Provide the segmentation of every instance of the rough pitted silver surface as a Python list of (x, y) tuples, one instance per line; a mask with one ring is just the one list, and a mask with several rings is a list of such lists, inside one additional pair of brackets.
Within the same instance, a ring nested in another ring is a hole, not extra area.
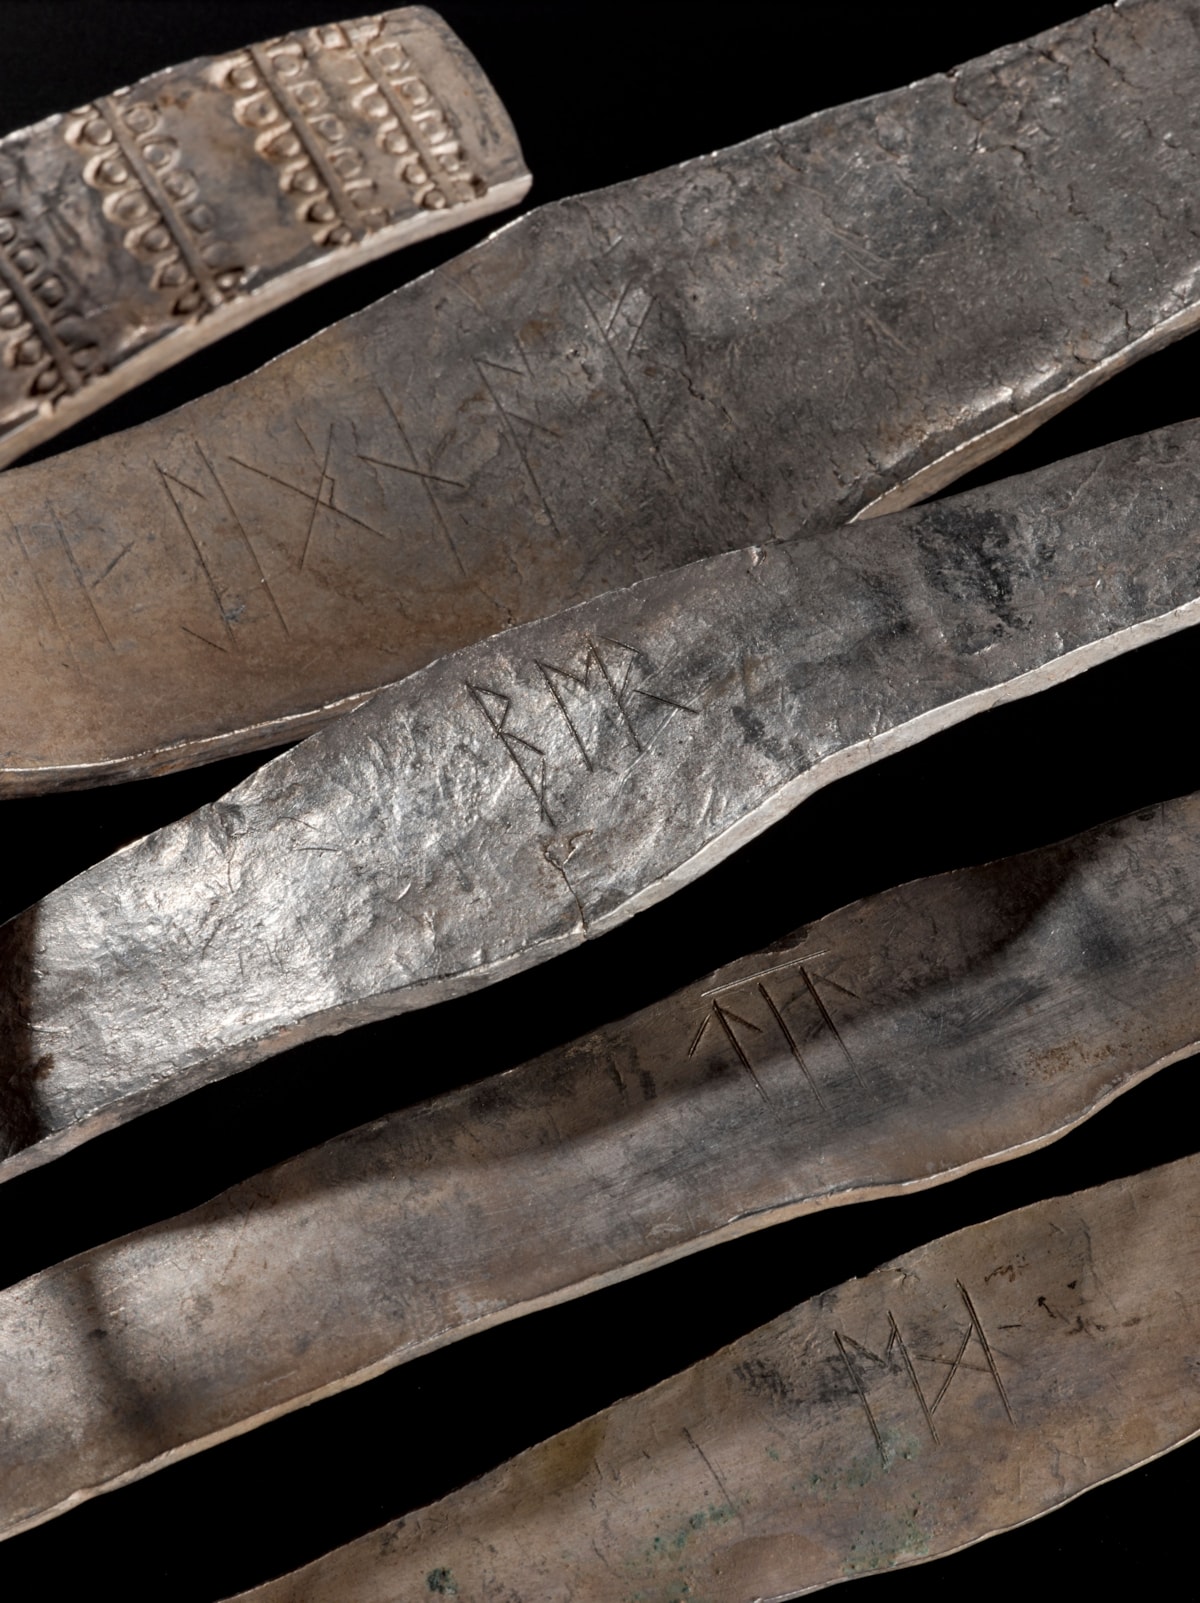
[(8, 690), (0, 709), (0, 784), (11, 793), (159, 769), (305, 732), (374, 687), (501, 628), (725, 549), (827, 529), (910, 501), (997, 450), (1118, 368), (1194, 325), (1200, 313), (1197, 153), (1200, 148), (1200, 7), (1195, 0), (1138, 0), (1111, 7), (913, 86), (824, 113), (679, 168), (548, 207), (253, 376), (145, 427), (8, 476), (0, 488), (0, 639)]
[[(99, 1247), (0, 1292), (0, 1370), (7, 1384), (0, 1450), (0, 1536), (10, 1535), (177, 1459), (484, 1328), (804, 1213), (928, 1186), (1044, 1144), (1200, 1042), (1200, 793), (1012, 859), (895, 888), (825, 917), (768, 950), (746, 955), (678, 993), (482, 1083), (392, 1114), (242, 1183), (202, 1207)], [(116, 1309), (97, 1355), (96, 1307)]]
[(1185, 423), (954, 498), (811, 540), (719, 555), (511, 631), (431, 664), (266, 766), (219, 801), (105, 860), (9, 923), (1, 933), (7, 1173), (11, 1174), (147, 1108), (303, 1039), (469, 991), (600, 934), (694, 878), (828, 781), (983, 710), (1055, 682), (1200, 618), (1200, 425)]
[[(321, 282), (389, 251), (513, 204), (530, 185), (513, 130), (486, 77), (441, 18), (419, 6), (311, 28), (168, 70), (0, 139), (0, 466), (207, 343)], [(35, 527), (13, 532), (34, 569), (46, 567), (45, 532)], [(89, 568), (87, 538), (78, 559)]]

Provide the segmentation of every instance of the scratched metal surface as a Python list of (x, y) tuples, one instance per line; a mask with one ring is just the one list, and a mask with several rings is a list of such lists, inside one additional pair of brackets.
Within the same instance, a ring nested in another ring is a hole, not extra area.
[[(403, 245), (517, 202), (530, 184), (510, 122), (488, 81), (451, 29), (425, 8), (410, 8), (288, 34), (245, 49), (171, 68), (0, 140), (0, 467), (183, 356), (331, 277)], [(88, 651), (71, 633), (105, 636), (104, 595), (89, 607), (95, 532), (81, 539), (68, 512), (56, 556), (76, 578), (82, 593), (54, 598), (63, 587), (50, 551), (61, 515), (48, 504), (38, 524), (10, 526), (5, 566), (29, 564), (46, 617), (33, 627), (66, 631), (52, 655)], [(11, 627), (23, 607), (9, 575), (3, 602)]]
[(286, 1577), (241, 1595), (258, 1603), (383, 1603), (441, 1593), (469, 1603), (534, 1596), (542, 1603), (675, 1603), (694, 1596), (708, 1603), (779, 1603), (833, 1583), (931, 1559), (1053, 1510), (1094, 1485), (1141, 1465), (1200, 1433), (1195, 1355), (1200, 1333), (1200, 1159), (1193, 1158), (1088, 1191), (1044, 1202), (946, 1237), (801, 1305), (682, 1374), (576, 1425), (461, 1490)]
[[(1194, 629), (943, 734), (827, 789), (693, 886), (603, 939), (469, 997), (305, 1045), (159, 1110), (0, 1187), (0, 1272), (6, 1285), (97, 1244), (185, 1211), (280, 1160), (407, 1103), (522, 1061), (640, 1007), (810, 919), (889, 885), (1054, 841), (1160, 798), (1200, 789), (1200, 752), (1186, 737), (1200, 648)], [(672, 1374), (802, 1300), (969, 1222), (1165, 1161), (1194, 1147), (1199, 1085), (1192, 1060), (1163, 1070), (1053, 1146), (936, 1188), (786, 1222), (456, 1343), (188, 1459), (0, 1544), (0, 1587), (15, 1597), (94, 1590), (98, 1570), (116, 1577), (127, 1603), (214, 1603), (436, 1499), (552, 1433)], [(764, 0), (711, 10), (722, 27), (681, 29), (675, 0), (642, 0), (635, 38), (614, 34), (614, 12), (594, 0), (551, 8), (531, 0), (447, 0), (439, 8), (487, 69), (518, 127), (542, 200), (633, 177), (839, 102), (893, 88), (1069, 18), (1071, 0), (1026, 0), (939, 12), (937, 30), (915, 27), (907, 10), (861, 0), (801, 7)], [(24, 125), (167, 63), (220, 52), (329, 17), (328, 0), (112, 0), (102, 9), (64, 0), (5, 0), (0, 89), (8, 126)], [(892, 1598), (959, 1599), (1007, 1572), (1051, 1585), (1145, 1588), (1146, 1554), (1186, 1550), (1200, 1443), (1194, 1443), (1002, 1537), (936, 1563), (874, 1576), (871, 1588)], [(250, 756), (142, 782), (6, 802), (5, 917), (119, 846), (217, 796), (250, 771)], [(457, 232), (367, 266), (303, 297), (113, 403), (122, 423), (135, 423), (242, 373), (462, 247)], [(1118, 375), (975, 476), (994, 477), (1189, 416), (1195, 407), (1193, 336)], [(120, 1303), (99, 1298), (84, 1309), (97, 1353), (120, 1328)], [(72, 431), (77, 441), (112, 425), (106, 409)]]
[(0, 630), (8, 693), (0, 706), (0, 780), (8, 794), (147, 773), (304, 733), (373, 688), (493, 631), (716, 551), (825, 529), (914, 500), (995, 452), (1117, 369), (1193, 326), (1200, 314), (1195, 168), (1200, 141), (1200, 8), (1191, 0), (1133, 0), (907, 88), (820, 114), (711, 157), (546, 208), (251, 377), (136, 431), (10, 474), (0, 486), (3, 597)]
[(0, 1535), (11, 1535), (195, 1451), (484, 1328), (804, 1213), (933, 1185), (1056, 1138), (1116, 1095), (1200, 1045), (1200, 796), (1191, 796), (1027, 855), (907, 885), (841, 910), (645, 1009), (481, 1084), (392, 1115), (249, 1180), (206, 1206), (85, 1254), (0, 1293), (0, 1368), (5, 1386), (0, 1458)]
[(1185, 423), (847, 531), (711, 557), (448, 656), (382, 692), (183, 821), (136, 842), (36, 904), (0, 930), (0, 1034), (9, 1068), (0, 1105), (6, 1154), (0, 1175), (13, 1175), (131, 1117), (306, 1039), (467, 993), (597, 937), (690, 882), (824, 785), (954, 724), (1188, 626), (1200, 616), (1200, 426)]

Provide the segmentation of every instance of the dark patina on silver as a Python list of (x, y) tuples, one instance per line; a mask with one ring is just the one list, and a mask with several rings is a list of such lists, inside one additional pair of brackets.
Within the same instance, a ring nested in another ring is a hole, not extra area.
[(1200, 616), (1200, 426), (1185, 423), (943, 501), (816, 538), (719, 555), (511, 631), (429, 665), (263, 768), (220, 800), (115, 854), (38, 903), (1, 930), (5, 1163), (11, 1175), (138, 1113), (303, 1040), (470, 991), (595, 937), (694, 879), (824, 784), (980, 711), (1057, 683), (1137, 645), (1178, 631)]
[(1114, 371), (1192, 327), (1200, 316), (1200, 250), (1195, 175), (1200, 143), (1200, 9), (1194, 0), (1141, 0), (1100, 11), (907, 88), (841, 107), (665, 172), (545, 208), (251, 377), (141, 428), (8, 476), (0, 487), (0, 643), (8, 690), (0, 708), (0, 790), (12, 794), (161, 770), (305, 733), (379, 686), (494, 631), (724, 549), (820, 531), (911, 502), (1013, 441)]
[[(398, 1111), (247, 1180), (197, 1209), (96, 1248), (0, 1292), (0, 1370), (8, 1383), (0, 1451), (0, 1536), (13, 1535), (84, 1500), (470, 1334), (798, 1215), (930, 1186), (1050, 1142), (1155, 1071), (1200, 1046), (1200, 794), (1015, 858), (898, 887), (833, 913), (651, 1005), (477, 1085)], [(104, 1318), (103, 1355), (92, 1332)]]

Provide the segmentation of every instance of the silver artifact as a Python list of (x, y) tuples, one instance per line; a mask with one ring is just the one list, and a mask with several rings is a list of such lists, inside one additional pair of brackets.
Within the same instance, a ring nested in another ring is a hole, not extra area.
[[(1200, 788), (1200, 771), (1187, 733), (1196, 669), (1195, 630), (1126, 656), (1050, 692), (970, 723), (824, 791), (723, 867), (608, 937), (500, 986), (336, 1038), (313, 1041), (114, 1131), (0, 1188), (7, 1211), (0, 1235), (5, 1284), (112, 1241), (101, 1257), (80, 1259), (73, 1273), (37, 1275), (45, 1318), (32, 1351), (13, 1359), (13, 1382), (29, 1396), (4, 1393), (0, 1366), (0, 1436), (9, 1419), (46, 1450), (55, 1429), (80, 1427), (78, 1466), (95, 1446), (96, 1482), (152, 1466), (156, 1445), (174, 1437), (181, 1453), (216, 1422), (217, 1430), (245, 1422), (258, 1405), (230, 1407), (216, 1420), (194, 1392), (205, 1372), (170, 1338), (192, 1320), (202, 1319), (202, 1302), (164, 1305), (156, 1366), (150, 1356), (151, 1298), (126, 1333), (128, 1275), (136, 1251), (149, 1252), (151, 1223), (161, 1252), (141, 1260), (166, 1276), (172, 1219), (279, 1159), (474, 1076), (541, 1055), (552, 1071), (563, 1066), (549, 1048), (642, 1008), (654, 998), (688, 985), (690, 995), (724, 981), (697, 979), (735, 955), (883, 886), (1057, 839), (1150, 800)], [(0, 1544), (0, 1583), (14, 1597), (38, 1595), (52, 1574), (60, 1590), (86, 1594), (108, 1553), (120, 1553), (124, 1597), (130, 1602), (210, 1603), (292, 1569), (385, 1520), (430, 1503), (564, 1426), (643, 1389), (821, 1290), (972, 1220), (1009, 1210), (1029, 1199), (1081, 1187), (1160, 1163), (1194, 1141), (1195, 1111), (1187, 1103), (1196, 1080), (1185, 1063), (1152, 1077), (1045, 1151), (880, 1206), (823, 1210), (753, 1234), (402, 1363), (369, 1384), (357, 1385)], [(662, 167), (694, 152), (730, 145), (801, 112), (907, 81), (990, 49), (1008, 33), (1030, 33), (1057, 18), (1053, 6), (964, 22), (949, 12), (935, 34), (870, 8), (870, 30), (852, 8), (838, 8), (836, 24), (809, 9), (753, 4), (722, 16), (723, 28), (699, 41), (699, 30), (679, 30), (674, 8), (661, 3), (638, 9), (635, 49), (627, 35), (606, 33), (614, 19), (594, 6), (540, 9), (537, 31), (512, 26), (521, 8), (449, 5), (448, 15), (485, 61), (512, 109), (541, 180), (541, 196), (572, 192)], [(1120, 7), (1093, 17), (1092, 45), (1068, 58), (1060, 47), (1068, 27), (1043, 40), (1042, 64), (1028, 63), (1032, 77), (1069, 58), (1070, 68), (1050, 94), (1010, 103), (1015, 149), (986, 149), (988, 163), (1010, 160), (1015, 173), (1062, 131), (1055, 117), (1083, 113), (1083, 135), (1071, 146), (1077, 168), (1101, 197), (1119, 256), (1154, 237), (1145, 208), (1163, 197), (1137, 185), (1147, 177), (1144, 157), (1157, 138), (1151, 166), (1166, 161), (1172, 139), (1188, 144), (1196, 130), (1194, 86), (1189, 81), (1173, 115), (1127, 126), (1114, 144), (1121, 102), (1151, 87), (1142, 61), (1113, 47), (1129, 19), (1127, 47), (1145, 48), (1162, 29), (1164, 16), (1178, 29), (1171, 46), (1182, 62), (1190, 49), (1184, 28), (1195, 8)], [(1145, 1553), (1174, 1545), (1187, 1525), (1197, 1445), (1083, 1500), (1054, 1518), (1015, 1530), (1001, 1546), (961, 1556), (951, 1568), (898, 1573), (885, 1584), (899, 1597), (900, 1590), (956, 1590), (954, 1577), (1008, 1572), (1077, 1582), (1100, 1573), (1108, 1586), (1124, 1562), (1144, 1581)], [(201, 768), (147, 785), (15, 802), (6, 809), (10, 840), (5, 917), (134, 837), (227, 790), (250, 764), (239, 758), (217, 771)], [(1136, 963), (1123, 986), (1104, 948), (1124, 933), (1101, 913), (1098, 893), (1078, 926), (1066, 915), (1079, 909), (1065, 881), (1062, 896), (1043, 902), (1043, 982), (1056, 989), (1068, 981), (1057, 963), (1059, 942), (1072, 963), (1080, 959), (1077, 938), (1091, 932), (1082, 957), (1104, 989), (1079, 997), (1073, 990), (1071, 1016), (1096, 1007), (1115, 1018), (1126, 1009), (1146, 1026), (1141, 1040), (1113, 1031), (1119, 1053), (1113, 1080), (1130, 1084), (1143, 1047), (1150, 1063), (1156, 1032), (1170, 1022), (1153, 964)], [(1191, 374), (1173, 400), (1163, 389), (1163, 377), (1185, 373), (1188, 348), (1178, 345), (1123, 375), (1020, 448), (1023, 467), (1188, 415)], [(190, 17), (184, 42), (127, 65), (115, 60), (66, 92), (21, 105), (21, 94), (7, 100), (10, 122), (31, 123), (57, 105), (79, 103), (98, 89), (171, 59), (224, 50), (229, 38), (213, 37), (194, 21), (201, 8), (159, 0), (152, 15)], [(778, 1029), (758, 989), (786, 1005), (780, 1011), (788, 1026), (813, 1000), (777, 992), (771, 975), (751, 988), (759, 1008), (721, 1006), (769, 1097), (783, 1083), (773, 1079), (767, 1038)], [(245, 1203), (246, 1240), (240, 1250), (218, 1207), (204, 1217), (229, 1242), (221, 1261), (201, 1257), (199, 1290), (207, 1295), (226, 1273), (252, 1296), (255, 1262), (249, 1244), (265, 1244), (258, 1207), (267, 1207), (249, 1185), (237, 1193)], [(1081, 219), (1073, 215), (1075, 193), (1048, 188), (1036, 204), (1045, 209), (1030, 285), (1047, 272), (1069, 282), (1057, 250)], [(773, 1118), (714, 1014), (688, 1064), (714, 1068), (728, 1091), (731, 1072), (763, 1116)], [(962, 295), (952, 254), (927, 329), (931, 349), (940, 325), (978, 314), (994, 288), (968, 276), (970, 295)], [(851, 1049), (865, 1022), (854, 1001), (827, 990), (829, 970), (822, 955), (807, 969), (832, 1020)], [(297, 304), (271, 321), (286, 317), (290, 343), (316, 326), (315, 301), (349, 310), (357, 291), (354, 278)], [(277, 33), (298, 23), (307, 25), (321, 0), (266, 0), (270, 19), (232, 32)], [(888, 251), (845, 258), (838, 279), (849, 276), (865, 297), (885, 286)], [(875, 374), (901, 376), (909, 357), (870, 358), (842, 380), (869, 402)], [(934, 1417), (941, 1432), (948, 1410), (967, 1404), (979, 1351), (973, 1345)], [(41, 1506), (81, 1489), (68, 1448), (43, 1484)], [(1176, 190), (1184, 198), (1171, 217), (1168, 244), (1178, 246), (1195, 223), (1191, 169)], [(113, 689), (145, 701), (160, 690), (153, 655), (139, 650), (141, 671)], [(454, 1597), (453, 1573), (447, 1573), (448, 1554), (417, 1577), (419, 1597)], [(1079, 1063), (1079, 1077), (1058, 1058), (1044, 1065), (1058, 1086), (1065, 1071), (1081, 1094), (1103, 1081), (1104, 1066)], [(1167, 943), (1167, 962), (1187, 955), (1169, 944), (1172, 922), (1191, 913), (1165, 895), (1152, 940)], [(318, 1353), (306, 1374), (319, 1386), (350, 1368), (357, 1355)], [(630, 1082), (638, 1130), (666, 1133), (669, 1109), (637, 1103), (642, 1083)], [(202, 359), (209, 374), (219, 360), (224, 377), (246, 367), (241, 338)], [(70, 11), (85, 38), (114, 31), (109, 7), (100, 30), (90, 25), (91, 9), (42, 3), (44, 14)], [(966, 1014), (958, 1022), (979, 1044), (1014, 1016)], [(1139, 864), (1153, 855), (1139, 845), (1125, 863), (1113, 858), (1114, 883), (1134, 889)], [(204, 753), (203, 695), (195, 696), (201, 719), (185, 727), (181, 759)], [(23, 1360), (34, 1355), (43, 1336), (65, 1383), (58, 1390), (48, 1365), (35, 1379)], [(451, 1319), (422, 1322), (422, 1330), (467, 1334), (470, 1308), (451, 1309)], [(832, 1038), (797, 1043), (826, 1100), (820, 1051)], [(228, 1352), (220, 1385), (248, 1375), (254, 1352)], [(653, 544), (659, 531), (649, 516), (634, 515), (618, 532)], [(1145, 1296), (1157, 1318), (1156, 1298), (1179, 1279), (1173, 1261), (1156, 1274)], [(105, 1399), (119, 1418), (118, 1442), (97, 1442)], [(872, 1561), (905, 1563), (906, 1547), (883, 1540), (869, 1554)], [(581, 479), (593, 475), (598, 455), (586, 441), (570, 466)], [(1129, 1392), (1129, 1413), (1113, 1429), (1137, 1432), (1141, 1395)], [(1117, 260), (1107, 295), (1134, 302)], [(735, 476), (721, 484), (739, 507), (754, 490)], [(95, 482), (94, 506), (109, 516), (113, 481)], [(469, 1158), (483, 1126), (461, 1126), (460, 1158)], [(721, 372), (703, 344), (711, 396), (721, 396)], [(1, 75), (12, 85), (13, 33), (6, 29)], [(529, 1244), (516, 1216), (508, 1247), (526, 1257)], [(17, 1070), (52, 1067), (44, 1037), (40, 1059), (18, 1058)], [(193, 505), (204, 515), (215, 492), (201, 476), (187, 482), (208, 495)], [(818, 422), (842, 395), (819, 394), (813, 407)], [(971, 1528), (970, 1483), (962, 1482), (962, 1529)], [(694, 252), (696, 274), (716, 238), (702, 235)], [(312, 1182), (316, 1159), (281, 1173)], [(317, 1309), (287, 1301), (294, 1288), (283, 1283), (280, 1298), (301, 1317)], [(1086, 373), (1087, 362), (1072, 355), (1059, 359), (1067, 373)], [(756, 360), (771, 362), (778, 341), (759, 340)], [(154, 492), (158, 479), (132, 478), (135, 496)], [(714, 1024), (728, 1048), (727, 1061), (712, 1054)], [(868, 1351), (883, 1355), (869, 1332), (850, 1331)], [(1070, 93), (1071, 81), (1090, 87), (1087, 108)], [(327, 501), (342, 503), (340, 478), (323, 488)], [(1009, 251), (1021, 250), (1029, 234), (1017, 222)], [(836, 204), (852, 173), (822, 192)], [(232, 1340), (241, 1350), (254, 1344), (231, 1320)], [(265, 955), (247, 967), (257, 981), (268, 976)], [(126, 1256), (115, 1239), (131, 1230), (140, 1232)], [(1081, 293), (1096, 289), (1086, 264), (1077, 280)], [(336, 1218), (345, 1222), (352, 1197), (337, 1196)], [(1184, 272), (1175, 286), (1185, 306), (1192, 283)], [(570, 63), (570, 81), (538, 67)], [(567, 1110), (553, 1099), (540, 1105), (557, 1121)], [(143, 583), (136, 604), (153, 605), (154, 587)], [(357, 1192), (365, 1206), (380, 1194), (365, 1182)], [(247, 431), (264, 422), (249, 409), (240, 418)], [(775, 418), (787, 434), (789, 417), (763, 411), (768, 427)], [(1186, 1427), (1183, 1391), (1171, 1410)], [(892, 1375), (867, 1373), (886, 1394)], [(959, 160), (975, 159), (973, 140), (960, 146)], [(804, 487), (776, 492), (776, 509)], [(301, 1275), (308, 1250), (293, 1238)], [(526, 1197), (530, 1219), (538, 1218), (536, 1192)], [(277, 517), (293, 492), (278, 488)], [(595, 474), (602, 512), (606, 473)], [(60, 1311), (48, 1299), (56, 1289), (67, 1299)], [(272, 1395), (288, 1407), (288, 1381)], [(753, 467), (748, 433), (741, 464)], [(488, 1088), (481, 1085), (471, 1105), (477, 1112)], [(209, 1340), (220, 1339), (212, 1318), (205, 1320)], [(1097, 333), (1081, 314), (1076, 332)], [(393, 1347), (386, 1339), (375, 1349), (385, 1360)], [(113, 12), (131, 9), (130, 0), (113, 0)], [(1013, 325), (1009, 338), (1028, 337), (1029, 330)], [(436, 240), (428, 251), (445, 251), (454, 243)], [(1076, 1331), (1073, 1341), (1093, 1340), (1091, 1331)], [(926, 1356), (954, 1358), (931, 1345)], [(1053, 1032), (1055, 1021), (1040, 1013), (1040, 1023)], [(312, 1333), (297, 1328), (297, 1347)], [(417, 1129), (432, 1130), (428, 1111)], [(1107, 581), (1118, 582), (1114, 564)]]
[(952, 498), (826, 535), (714, 556), (450, 655), (382, 692), (189, 817), (123, 848), (0, 929), (0, 1040), (9, 1069), (1, 1110), (7, 1178), (147, 1110), (302, 1041), (470, 992), (595, 938), (686, 885), (824, 785), (980, 712), (1060, 682), (1200, 618), (1200, 426), (1183, 423)]
[(749, 543), (809, 535), (907, 505), (997, 452), (1117, 370), (1195, 326), (1200, 312), (1195, 166), (1200, 144), (1200, 11), (1195, 0), (1138, 0), (1102, 10), (918, 84), (834, 109), (680, 167), (547, 207), (251, 376), (140, 428), (8, 475), (0, 487), (0, 642), (8, 681), (0, 712), (0, 790), (11, 795), (159, 771), (300, 735), (443, 652), (662, 570)]
[[(444, 21), (425, 8), (407, 8), (306, 29), (223, 55), (177, 66), (0, 140), (0, 466), (167, 366), (319, 283), (389, 251), (516, 203), (531, 182), (510, 123), (487, 78)], [(77, 663), (106, 638), (108, 594), (87, 605), (98, 530), (84, 536), (69, 508), (48, 504), (32, 524), (10, 508), (4, 586), (5, 622), (12, 627), (24, 604), (12, 565), (27, 569), (46, 615), (32, 628), (65, 631), (67, 658)], [(82, 593), (63, 592), (58, 561)], [(107, 644), (119, 652), (122, 626), (110, 616), (116, 634)], [(108, 514), (114, 521), (123, 509), (113, 493)], [(58, 489), (66, 488), (58, 466), (48, 469)]]
[(838, 1581), (931, 1559), (1030, 1520), (1200, 1434), (1200, 1398), (1195, 1373), (1200, 1327), (1200, 1157), (1039, 1204), (946, 1237), (803, 1304), (685, 1372), (568, 1429), (468, 1486), (285, 1577), (240, 1595), (244, 1603), (381, 1603), (440, 1594), (467, 1603), (534, 1597), (541, 1603), (781, 1603)]
[(71, 1259), (0, 1293), (0, 1371), (7, 1387), (0, 1450), (0, 1536), (14, 1534), (172, 1461), (486, 1327), (806, 1212), (930, 1186), (1053, 1140), (1118, 1094), (1200, 1045), (1196, 953), (1200, 946), (1200, 794), (1019, 857), (902, 886), (829, 915), (769, 950), (747, 955), (661, 1002), (478, 1085), (393, 1114), (249, 1180), (202, 1207)]

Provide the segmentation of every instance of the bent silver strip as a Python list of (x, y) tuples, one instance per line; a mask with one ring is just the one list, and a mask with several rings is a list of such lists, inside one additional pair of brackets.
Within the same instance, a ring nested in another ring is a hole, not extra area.
[(1042, 1515), (1200, 1434), (1194, 1355), (1200, 1335), (1200, 1159), (1192, 1159), (1027, 1208), (960, 1231), (807, 1302), (672, 1379), (545, 1441), (464, 1489), (241, 1598), (249, 1603), (373, 1603), (444, 1591), (467, 1603), (531, 1593), (546, 1603), (668, 1603), (693, 1594), (710, 1603), (781, 1603), (836, 1582), (938, 1557)]
[(0, 703), (0, 787), (10, 794), (154, 772), (308, 733), (341, 705), (494, 631), (748, 542), (816, 533), (913, 500), (1005, 446), (1117, 369), (1194, 326), (1200, 316), (1200, 239), (1195, 174), (1200, 148), (1200, 7), (1195, 0), (1141, 0), (1103, 10), (910, 87), (829, 111), (683, 166), (545, 208), (254, 375), (141, 428), (10, 475), (0, 487), (0, 644), (8, 692)]
[(253, 1178), (193, 1212), (93, 1250), (0, 1293), (0, 1370), (6, 1379), (5, 1431), (0, 1441), (0, 1535), (14, 1535), (91, 1497), (490, 1325), (643, 1272), (657, 1264), (809, 1211), (928, 1186), (1050, 1141), (1142, 1078), (1200, 1045), (1195, 953), (1200, 947), (1200, 796), (1189, 797), (1018, 858), (903, 886), (830, 915), (772, 950), (749, 955), (670, 998), (482, 1084), (391, 1115)]
[(453, 654), (394, 686), (256, 773), (221, 799), (98, 864), (0, 929), (0, 1036), (5, 1074), (0, 1107), (8, 1177), (129, 1118), (303, 1040), (477, 989), (602, 934), (696, 877), (825, 784), (985, 709), (1019, 698), (1200, 619), (1200, 425), (1163, 430), (939, 503), (813, 540), (716, 556)]
[[(517, 202), (531, 182), (510, 123), (489, 82), (450, 28), (425, 8), (409, 8), (305, 29), (225, 56), (180, 65), (0, 140), (0, 466), (206, 344), (324, 281), (383, 254)], [(52, 628), (64, 628), (66, 654), (77, 662), (98, 642), (118, 650), (121, 630), (102, 592), (80, 612), (93, 583), (96, 531), (79, 538), (70, 497), (31, 523), (7, 502), (9, 527), (52, 612), (64, 578), (76, 580), (84, 596), (61, 594)], [(22, 611), (5, 579), (7, 627)], [(128, 512), (117, 495), (108, 508), (113, 519)], [(58, 464), (47, 470), (60, 492), (65, 484)]]

